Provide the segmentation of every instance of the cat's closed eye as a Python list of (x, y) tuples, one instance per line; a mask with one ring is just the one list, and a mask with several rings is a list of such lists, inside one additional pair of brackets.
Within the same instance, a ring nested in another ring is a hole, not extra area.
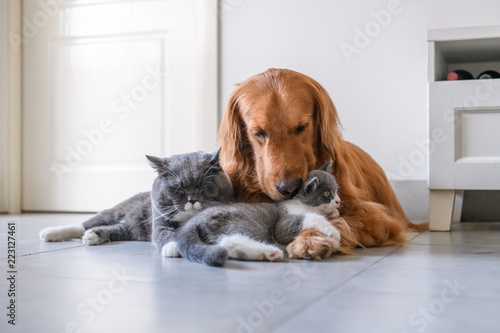
[(184, 195), (185, 191), (180, 188), (180, 186), (171, 186), (173, 187), (169, 187), (169, 192), (174, 194), (174, 193), (178, 195)]
[(216, 186), (210, 185), (206, 186), (202, 189), (202, 192), (205, 196), (213, 198), (217, 197), (219, 194), (219, 190)]

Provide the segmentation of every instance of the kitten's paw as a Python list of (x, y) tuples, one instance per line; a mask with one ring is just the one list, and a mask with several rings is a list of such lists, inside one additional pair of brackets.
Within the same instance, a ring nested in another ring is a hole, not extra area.
[(164, 257), (180, 257), (180, 255), (178, 251), (177, 243), (175, 242), (170, 242), (166, 244), (165, 244), (162, 249), (161, 252)]
[(340, 211), (337, 209), (334, 210), (334, 211), (329, 214), (328, 213), (328, 218), (335, 218), (340, 216)]
[(303, 223), (303, 230), (308, 229), (313, 229), (318, 231), (332, 238), (336, 246), (340, 245), (341, 236), (339, 230), (329, 222), (327, 218), (321, 215), (313, 213), (309, 213), (305, 215)]
[(73, 226), (49, 227), (44, 229), (40, 231), (39, 236), (42, 241), (51, 242), (63, 241), (70, 240), (74, 238), (80, 238), (84, 233), (84, 229), (82, 225), (77, 225)]
[(87, 245), (96, 245), (100, 244), (104, 242), (99, 235), (95, 233), (92, 229), (88, 229), (84, 234), (82, 238), (83, 243)]
[(269, 246), (269, 248), (264, 250), (262, 256), (262, 260), (264, 261), (268, 261), (273, 262), (280, 261), (282, 260), (284, 256), (283, 251), (273, 246)]

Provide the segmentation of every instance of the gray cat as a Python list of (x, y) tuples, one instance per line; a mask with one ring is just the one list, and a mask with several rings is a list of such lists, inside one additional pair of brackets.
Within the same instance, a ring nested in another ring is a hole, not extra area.
[(175, 256), (177, 249), (181, 256), (193, 262), (204, 262), (211, 266), (222, 266), (228, 257), (243, 260), (262, 260), (277, 261), (283, 259), (283, 251), (274, 244), (288, 245), (303, 229), (315, 229), (331, 237), (337, 245), (340, 241), (340, 235), (337, 229), (327, 220), (326, 216), (338, 217), (340, 200), (337, 194), (338, 188), (331, 169), (332, 165), (331, 161), (320, 169), (309, 172), (308, 177), (298, 194), (291, 200), (280, 203), (264, 203), (256, 204), (238, 203), (208, 208), (190, 219), (178, 232), (174, 241), (165, 246), (164, 256)]
[(87, 221), (80, 225), (44, 228), (40, 233), (41, 239), (45, 241), (61, 241), (81, 237), (83, 242), (88, 245), (96, 245), (111, 241), (152, 241), (160, 251), (165, 244), (173, 240), (176, 231), (180, 225), (205, 208), (234, 201), (234, 196), (231, 182), (219, 164), (220, 148), (211, 154), (200, 152), (178, 155), (167, 158), (162, 158), (147, 156), (153, 168), (157, 170), (158, 176), (154, 182), (152, 191), (138, 194), (110, 209), (102, 211)]

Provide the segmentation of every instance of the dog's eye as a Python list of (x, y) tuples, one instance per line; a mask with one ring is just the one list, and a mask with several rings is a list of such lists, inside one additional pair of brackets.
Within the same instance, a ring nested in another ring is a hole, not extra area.
[(267, 137), (267, 133), (263, 130), (262, 129), (257, 131), (256, 130), (255, 134), (258, 138), (262, 139), (266, 139)]
[(305, 131), (305, 130), (307, 126), (308, 125), (299, 125), (295, 130), (295, 134), (299, 134)]
[(325, 197), (329, 198), (331, 196), (331, 192), (329, 191), (325, 191), (324, 194)]

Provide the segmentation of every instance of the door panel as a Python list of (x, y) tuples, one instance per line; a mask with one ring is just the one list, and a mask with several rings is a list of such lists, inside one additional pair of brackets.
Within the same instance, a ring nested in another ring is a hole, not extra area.
[[(215, 58), (213, 54), (216, 40), (207, 34), (216, 32), (216, 6), (210, 1), (97, 1), (58, 1), (52, 16), (35, 1), (23, 1), (23, 18), (38, 17), (44, 11), (49, 19), (24, 46), (23, 99), (23, 211), (95, 211), (110, 207), (136, 193), (149, 190), (156, 175), (146, 162), (144, 154), (162, 156), (193, 151), (214, 149), (216, 144), (217, 119), (216, 94)], [(206, 58), (213, 59), (213, 68), (206, 65)]]

